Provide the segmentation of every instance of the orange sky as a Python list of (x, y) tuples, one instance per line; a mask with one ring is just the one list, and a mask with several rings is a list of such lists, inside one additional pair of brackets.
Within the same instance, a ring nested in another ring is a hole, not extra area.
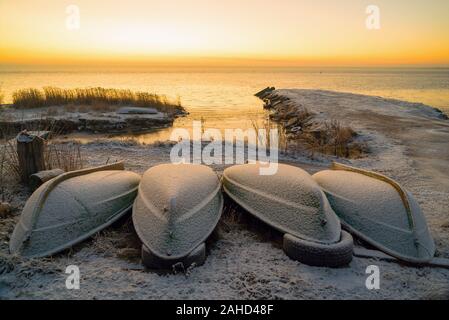
[[(75, 0), (71, 1), (51, 0), (0, 0), (0, 64), (80, 64), (93, 65), (115, 63), (127, 65), (183, 65), (249, 66), (354, 65), (424, 64), (449, 65), (449, 0), (378, 0), (372, 1), (350, 0), (279, 0), (275, 1), (259, 0), (229, 1), (207, 0), (153, 0), (139, 1)], [(367, 5), (375, 3), (380, 9), (381, 30), (368, 30), (365, 25)], [(66, 7), (72, 3), (80, 8), (80, 30), (68, 30), (66, 26)]]

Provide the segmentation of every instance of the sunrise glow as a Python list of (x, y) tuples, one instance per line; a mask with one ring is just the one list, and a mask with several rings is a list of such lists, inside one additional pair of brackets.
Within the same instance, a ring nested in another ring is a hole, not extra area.
[[(237, 64), (307, 65), (312, 64), (449, 64), (449, 21), (443, 15), (449, 11), (449, 2), (444, 0), (434, 1), (429, 5), (402, 0), (398, 1), (377, 0), (376, 5), (380, 8), (381, 29), (372, 31), (366, 28), (368, 2), (359, 0), (337, 1), (326, 0), (316, 1), (283, 0), (274, 2), (253, 0), (243, 1), (232, 0), (224, 2), (200, 0), (184, 1), (96, 1), (78, 0), (73, 2), (52, 0), (27, 1), (20, 0), (0, 2), (0, 64), (25, 64), (99, 63), (118, 62), (136, 64)], [(77, 5), (80, 13), (80, 29), (69, 30), (66, 25), (69, 14), (66, 10), (69, 5)]]

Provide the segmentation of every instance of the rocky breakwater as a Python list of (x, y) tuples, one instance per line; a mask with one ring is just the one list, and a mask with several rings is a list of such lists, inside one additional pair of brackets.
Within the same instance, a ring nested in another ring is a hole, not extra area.
[(360, 157), (364, 153), (369, 152), (368, 147), (362, 136), (346, 124), (333, 118), (328, 114), (311, 110), (300, 103), (284, 95), (273, 87), (268, 87), (254, 95), (264, 101), (264, 108), (270, 111), (270, 120), (278, 123), (283, 131), (289, 149), (306, 150), (312, 154), (319, 153), (348, 158)]

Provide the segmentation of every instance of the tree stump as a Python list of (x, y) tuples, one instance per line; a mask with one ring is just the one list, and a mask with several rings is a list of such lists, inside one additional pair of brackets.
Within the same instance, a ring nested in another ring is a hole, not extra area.
[(17, 143), (17, 151), (18, 159), (22, 182), (28, 183), (31, 175), (40, 171), (45, 170), (45, 161), (44, 157), (45, 143), (44, 137), (48, 136), (48, 132), (36, 133), (38, 132), (28, 132), (25, 130), (18, 134), (16, 139)]

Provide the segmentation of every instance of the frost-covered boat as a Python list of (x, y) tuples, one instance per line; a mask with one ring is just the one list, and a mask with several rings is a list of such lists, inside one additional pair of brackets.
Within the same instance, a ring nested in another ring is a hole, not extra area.
[(137, 190), (140, 180), (140, 175), (124, 170), (124, 163), (117, 163), (100, 167), (68, 172), (48, 181), (38, 188), (26, 202), (19, 221), (12, 235), (10, 242), (10, 252), (26, 257), (42, 257), (49, 256), (68, 248), (82, 241), (108, 226), (121, 217), (130, 209), (137, 194)]
[(208, 166), (185, 164), (164, 164), (149, 169), (144, 173), (133, 209), (133, 220), (136, 231), (143, 244), (142, 249), (142, 259), (144, 264), (150, 268), (161, 269), (169, 268), (180, 262), (186, 267), (194, 262), (198, 265), (204, 262), (205, 256), (205, 241), (215, 228), (221, 216), (223, 205), (220, 182), (216, 174)]
[(435, 245), (427, 226), (425, 218), (417, 202), (409, 192), (393, 180), (380, 174), (340, 164), (334, 163), (331, 169), (319, 172), (312, 176), (324, 190), (333, 208), (341, 220), (343, 225), (351, 232), (375, 247), (401, 260), (413, 263), (423, 263), (428, 262), (433, 258), (435, 251)]
[(261, 163), (232, 166), (225, 170), (223, 176), (223, 189), (231, 198), (250, 213), (284, 234), (284, 250), (292, 258), (311, 265), (326, 266), (338, 266), (347, 264), (351, 261), (353, 245), (351, 236), (341, 230), (340, 222), (321, 189), (308, 173), (297, 167), (279, 164), (277, 173), (273, 175), (260, 175)]

